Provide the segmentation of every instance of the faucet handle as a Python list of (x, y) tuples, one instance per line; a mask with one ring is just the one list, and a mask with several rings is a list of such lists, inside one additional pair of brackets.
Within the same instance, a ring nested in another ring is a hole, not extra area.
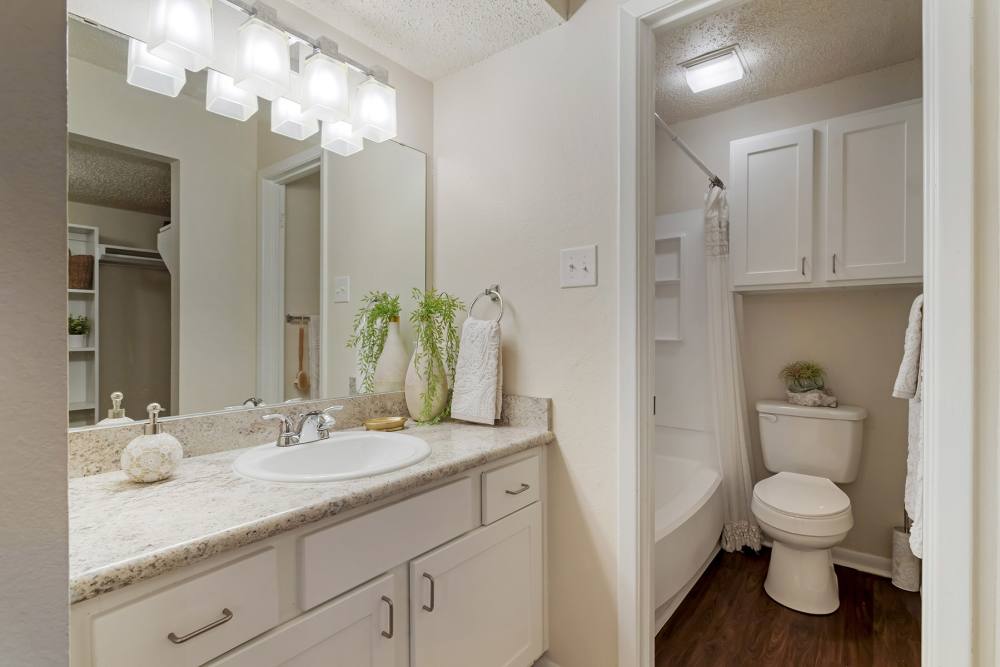
[(279, 436), (277, 442), (278, 446), (287, 446), (290, 444), (295, 444), (297, 437), (293, 430), (292, 420), (284, 415), (275, 413), (261, 416), (263, 420), (273, 421), (276, 420), (280, 422), (279, 427)]
[(344, 409), (344, 405), (334, 405), (323, 410), (323, 414), (329, 414), (333, 412), (337, 412)]

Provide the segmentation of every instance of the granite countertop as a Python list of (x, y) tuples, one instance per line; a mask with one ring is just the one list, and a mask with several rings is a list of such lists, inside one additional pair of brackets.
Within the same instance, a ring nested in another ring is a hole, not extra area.
[(69, 558), (71, 602), (79, 602), (337, 514), (451, 476), (495, 460), (551, 442), (555, 436), (548, 430), (526, 426), (479, 426), (450, 422), (434, 426), (414, 427), (408, 424), (407, 431), (429, 442), (431, 455), (416, 465), (381, 475), (338, 482), (312, 483), (284, 483), (253, 480), (233, 473), (232, 464), (245, 448), (184, 459), (172, 479), (152, 484), (131, 483), (120, 470), (69, 480)]

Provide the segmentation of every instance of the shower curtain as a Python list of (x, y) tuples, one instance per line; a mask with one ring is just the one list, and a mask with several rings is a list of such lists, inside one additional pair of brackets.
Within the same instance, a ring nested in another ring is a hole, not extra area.
[(747, 546), (759, 551), (761, 546), (760, 531), (750, 509), (753, 487), (749, 456), (749, 436), (741, 358), (735, 315), (734, 298), (730, 290), (729, 265), (729, 228), (728, 207), (724, 189), (712, 185), (706, 195), (704, 223), (707, 283), (707, 322), (713, 425), (722, 468), (723, 487), (726, 505), (721, 547), (729, 553)]

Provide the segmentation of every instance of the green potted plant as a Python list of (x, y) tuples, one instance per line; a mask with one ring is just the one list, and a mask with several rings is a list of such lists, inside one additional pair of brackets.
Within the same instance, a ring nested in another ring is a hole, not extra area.
[(794, 393), (802, 393), (818, 389), (822, 390), (825, 386), (825, 371), (819, 364), (809, 361), (796, 361), (785, 366), (780, 373), (780, 378), (784, 381), (788, 391)]
[(453, 382), (458, 355), (459, 335), (455, 322), (456, 314), (465, 308), (464, 304), (457, 298), (444, 292), (414, 288), (411, 294), (417, 305), (409, 318), (413, 326), (416, 343), (413, 355), (406, 373), (405, 396), (410, 415), (418, 422), (436, 423), (447, 417), (450, 388)]
[(362, 298), (362, 304), (355, 316), (353, 324), (353, 334), (347, 341), (347, 346), (358, 351), (358, 371), (360, 376), (362, 393), (401, 391), (407, 362), (407, 354), (400, 335), (399, 327), (401, 310), (399, 297), (383, 291), (371, 291)]
[(72, 315), (68, 315), (68, 339), (70, 348), (83, 348), (87, 347), (88, 339), (91, 328), (91, 321), (89, 317), (81, 315), (80, 316)]

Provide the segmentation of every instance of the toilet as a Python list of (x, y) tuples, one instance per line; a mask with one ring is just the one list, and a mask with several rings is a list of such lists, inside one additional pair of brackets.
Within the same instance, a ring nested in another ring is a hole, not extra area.
[(848, 406), (834, 408), (797, 406), (781, 401), (760, 401), (756, 405), (759, 418), (761, 445), (765, 467), (776, 474), (757, 483), (754, 488), (751, 509), (761, 529), (772, 541), (772, 552), (764, 588), (770, 597), (784, 606), (808, 614), (830, 614), (840, 607), (838, 581), (833, 567), (832, 548), (843, 540), (854, 525), (850, 499), (837, 485), (855, 481), (861, 456), (863, 420), (868, 416), (864, 408)]

